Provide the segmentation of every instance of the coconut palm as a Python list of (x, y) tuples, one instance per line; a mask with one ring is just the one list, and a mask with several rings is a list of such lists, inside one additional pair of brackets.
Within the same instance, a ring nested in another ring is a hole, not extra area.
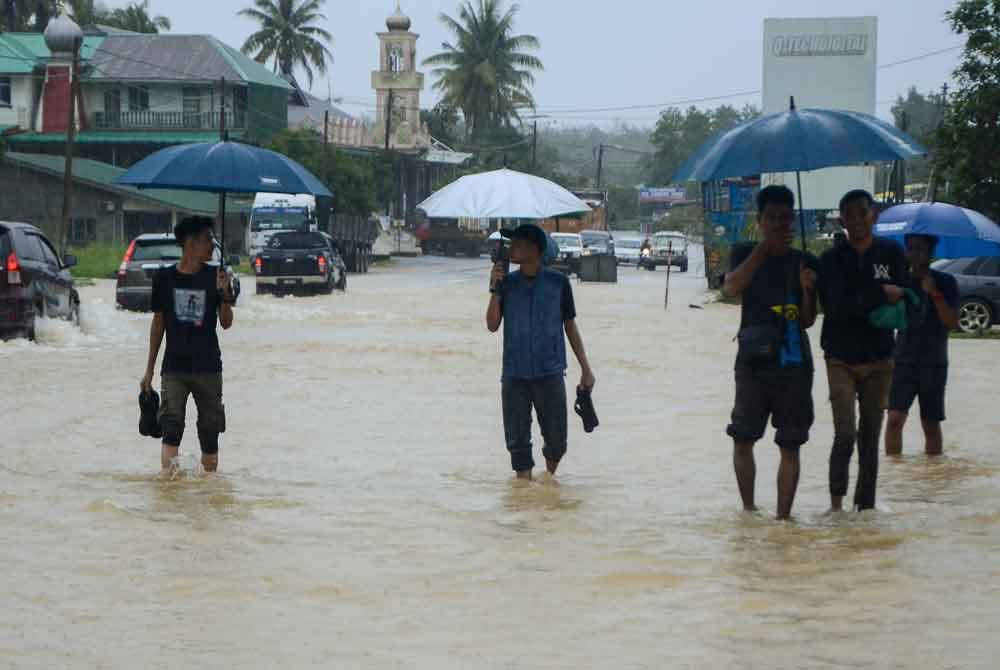
[(260, 29), (247, 38), (242, 48), (243, 54), (252, 55), (258, 62), (265, 63), (273, 59), (274, 71), (290, 78), (296, 66), (301, 67), (306, 74), (310, 89), (313, 82), (313, 69), (322, 74), (326, 73), (328, 60), (332, 61), (332, 54), (326, 45), (332, 42), (332, 34), (315, 24), (327, 18), (320, 12), (326, 0), (254, 0), (254, 7), (241, 10), (238, 15), (252, 19), (260, 24)]
[(58, 14), (58, 7), (55, 0), (3, 0), (2, 6), (3, 10), (2, 26), (11, 32), (22, 31), (29, 31), (42, 32), (50, 19)]
[(443, 12), (438, 19), (454, 34), (454, 44), (447, 42), (442, 45), (443, 51), (426, 59), (423, 64), (437, 67), (431, 72), (437, 79), (433, 87), (443, 94), (443, 101), (462, 110), (468, 132), (474, 137), (489, 130), (507, 127), (518, 118), (518, 109), (535, 106), (529, 87), (534, 83), (533, 71), (543, 71), (542, 61), (526, 51), (540, 48), (540, 41), (533, 35), (513, 35), (513, 23), (520, 6), (514, 4), (503, 13), (500, 0), (479, 0), (477, 5), (467, 0), (460, 8), (458, 21)]
[[(163, 15), (149, 16), (150, 0), (143, 0), (139, 2), (134, 2), (127, 5), (123, 8), (117, 8), (108, 13), (103, 20), (107, 25), (121, 29), (139, 33), (158, 33), (162, 30), (168, 32), (171, 28), (171, 20)], [(99, 4), (97, 12), (102, 12)]]

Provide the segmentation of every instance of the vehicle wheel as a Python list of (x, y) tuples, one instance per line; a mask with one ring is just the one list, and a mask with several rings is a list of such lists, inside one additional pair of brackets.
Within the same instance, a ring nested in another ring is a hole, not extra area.
[(257, 284), (255, 288), (255, 294), (259, 296), (265, 294), (266, 290), (259, 284)]
[(645, 266), (646, 270), (651, 272), (655, 271), (656, 267), (654, 264), (649, 264)]
[(36, 328), (38, 319), (45, 318), (46, 314), (45, 304), (44, 301), (35, 305), (27, 327), (26, 334), (28, 340), (33, 342), (37, 341), (37, 328)]
[(70, 314), (68, 319), (73, 326), (79, 329), (81, 326), (81, 311), (79, 297), (72, 298)]
[(342, 274), (341, 277), (336, 286), (337, 290), (342, 292), (346, 291), (347, 279), (346, 274)]
[(688, 271), (688, 265), (686, 264), (684, 264), (680, 266), (680, 272), (685, 273)]
[(993, 325), (993, 316), (991, 307), (984, 301), (977, 298), (968, 298), (960, 302), (958, 319), (960, 331), (968, 333), (977, 332), (988, 330)]

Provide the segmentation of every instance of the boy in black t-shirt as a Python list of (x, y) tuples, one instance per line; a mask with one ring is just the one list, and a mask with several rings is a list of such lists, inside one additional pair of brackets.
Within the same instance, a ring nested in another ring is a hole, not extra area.
[(222, 401), (222, 362), (216, 327), (218, 322), (224, 330), (232, 327), (234, 296), (226, 272), (208, 265), (214, 251), (213, 220), (205, 217), (189, 217), (176, 226), (174, 233), (184, 252), (179, 264), (161, 270), (154, 278), (151, 305), (154, 315), (151, 327), (147, 368), (140, 385), (143, 391), (151, 391), (155, 365), (164, 336), (167, 342), (161, 373), (162, 390), (159, 418), (163, 432), (161, 467), (168, 473), (174, 465), (185, 428), (185, 415), (188, 396), (193, 394), (198, 411), (198, 431), (204, 470), (217, 470), (219, 434), (225, 432), (225, 410)]
[(742, 296), (739, 347), (735, 368), (736, 399), (727, 433), (734, 440), (734, 466), (741, 497), (746, 510), (755, 510), (754, 491), (756, 468), (752, 447), (764, 434), (769, 417), (776, 431), (775, 440), (781, 452), (778, 480), (777, 519), (789, 519), (799, 479), (799, 448), (806, 442), (814, 419), (812, 396), (813, 365), (807, 330), (816, 320), (817, 258), (791, 248), (794, 196), (787, 187), (774, 185), (762, 189), (757, 198), (759, 244), (734, 246), (723, 290), (728, 297)]
[(919, 396), (921, 422), (925, 437), (925, 450), (928, 455), (941, 455), (943, 448), (941, 423), (945, 418), (945, 404), (944, 400), (948, 366), (948, 332), (958, 327), (959, 290), (955, 277), (930, 269), (930, 261), (938, 239), (924, 235), (911, 235), (906, 237), (906, 254), (910, 269), (909, 287), (922, 298), (919, 314), (910, 313), (908, 330), (897, 333), (895, 348), (895, 365), (889, 403), (889, 410), (885, 439), (885, 448), (888, 455), (902, 454), (903, 430), (910, 408)]

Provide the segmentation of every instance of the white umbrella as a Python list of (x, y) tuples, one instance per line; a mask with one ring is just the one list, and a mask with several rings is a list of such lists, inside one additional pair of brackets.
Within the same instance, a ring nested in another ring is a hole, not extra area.
[(433, 194), (417, 206), (430, 218), (483, 218), (544, 219), (559, 216), (591, 212), (590, 206), (566, 189), (548, 180), (508, 169), (502, 169), (473, 175), (464, 176)]

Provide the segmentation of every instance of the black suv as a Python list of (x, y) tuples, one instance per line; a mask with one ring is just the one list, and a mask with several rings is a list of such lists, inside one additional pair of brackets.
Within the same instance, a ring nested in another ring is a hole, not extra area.
[(48, 317), (64, 318), (79, 326), (80, 312), (80, 299), (69, 271), (76, 263), (75, 257), (68, 255), (61, 261), (53, 245), (38, 228), (28, 224), (0, 221), (0, 337), (25, 336), (34, 341), (36, 319)]

